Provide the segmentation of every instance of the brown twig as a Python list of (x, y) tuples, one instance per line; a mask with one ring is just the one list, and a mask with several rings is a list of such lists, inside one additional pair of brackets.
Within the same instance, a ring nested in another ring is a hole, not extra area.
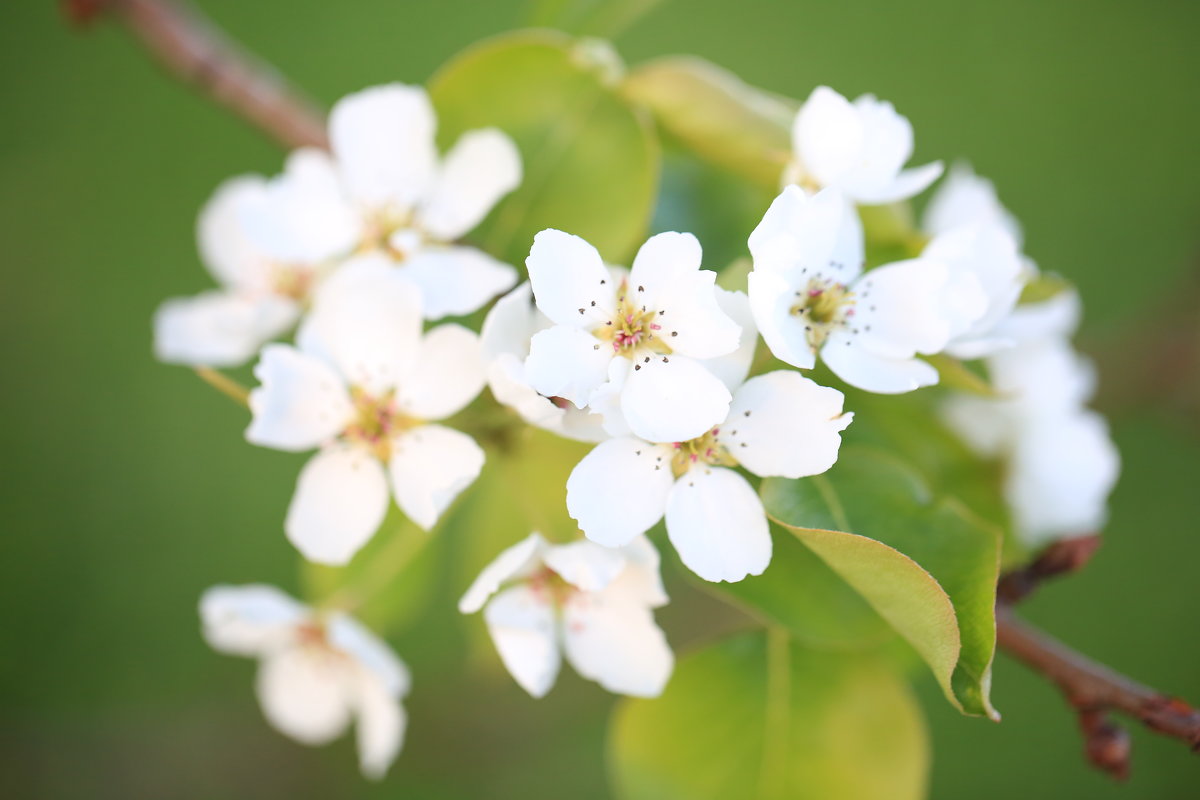
[(285, 81), (273, 68), (239, 48), (213, 27), (197, 12), (181, 0), (61, 0), (64, 13), (75, 23), (85, 25), (106, 14), (119, 20), (173, 73), (256, 126), (287, 147), (312, 146), (328, 146), (323, 115), (316, 106)]
[(1047, 579), (1079, 570), (1088, 563), (1102, 541), (1099, 534), (1060, 540), (1049, 546), (1029, 565), (1012, 571), (1001, 577), (997, 589), (997, 601), (1011, 605), (1015, 604), (1032, 593)]
[(1195, 751), (1200, 750), (1200, 712), (1183, 701), (1139, 684), (1109, 668), (1091, 660), (1015, 617), (1005, 604), (997, 606), (997, 643), (1005, 651), (1055, 683), (1080, 716), (1080, 723), (1085, 735), (1085, 752), (1092, 763), (1120, 780), (1128, 774), (1130, 748), (1127, 734), (1106, 718), (1109, 711), (1119, 711), (1141, 722), (1151, 730), (1184, 741)]

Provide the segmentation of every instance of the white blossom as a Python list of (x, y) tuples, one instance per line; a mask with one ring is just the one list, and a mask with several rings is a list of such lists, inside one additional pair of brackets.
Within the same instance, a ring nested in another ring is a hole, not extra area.
[(567, 509), (589, 540), (608, 547), (623, 546), (665, 517), (668, 535), (685, 565), (705, 580), (731, 582), (762, 573), (770, 562), (772, 546), (764, 510), (755, 490), (733, 467), (740, 466), (755, 475), (795, 478), (819, 474), (829, 469), (837, 459), (841, 433), (854, 416), (843, 412), (843, 393), (819, 385), (791, 370), (780, 370), (749, 379), (735, 393), (726, 419), (701, 435), (686, 441), (654, 442), (630, 436), (611, 439), (598, 445), (575, 467), (567, 482)]
[(535, 698), (543, 697), (554, 684), (564, 655), (578, 673), (615, 693), (647, 697), (659, 696), (671, 674), (674, 660), (664, 634), (654, 621), (652, 610), (665, 604), (668, 599), (661, 584), (658, 553), (645, 537), (637, 537), (618, 549), (608, 549), (584, 540), (561, 545), (548, 544), (537, 532), (502, 552), (478, 577), (458, 604), (462, 614), (483, 610), (488, 629), (504, 664), (518, 684)]
[(891, 103), (864, 94), (852, 103), (830, 87), (821, 86), (814, 89), (797, 114), (792, 127), (793, 161), (785, 175), (786, 182), (799, 184), (813, 190), (832, 186), (851, 202), (868, 205), (884, 204), (909, 198), (924, 190), (942, 174), (942, 162), (934, 162), (917, 168), (903, 169), (913, 151), (913, 130), (908, 120), (897, 113)]
[(247, 239), (239, 220), (240, 208), (267, 192), (267, 182), (259, 176), (247, 175), (228, 180), (219, 187), (202, 210), (197, 225), (197, 241), (202, 261), (220, 286), (193, 297), (168, 299), (158, 310), (154, 319), (156, 356), (163, 361), (198, 366), (231, 366), (241, 364), (253, 356), (264, 343), (278, 336), (294, 325), (319, 265), (314, 262), (275, 260)]
[(748, 240), (755, 265), (748, 279), (751, 310), (764, 340), (778, 358), (801, 369), (813, 368), (818, 351), (826, 365), (845, 382), (872, 392), (901, 393), (938, 382), (937, 370), (915, 356), (942, 352), (954, 335), (966, 331), (987, 312), (987, 300), (977, 279), (939, 258), (925, 257), (891, 263), (865, 272), (863, 231), (856, 211), (836, 192), (828, 188), (810, 196), (797, 186), (787, 186), (774, 202)]
[(206, 641), (219, 652), (256, 658), (259, 662), (256, 688), (260, 704), (268, 722), (280, 732), (306, 745), (322, 745), (337, 739), (355, 721), (360, 769), (368, 778), (381, 779), (402, 748), (407, 719), (401, 703), (412, 683), (406, 666), (385, 643), (352, 618), (340, 613), (320, 614), (268, 585), (216, 586), (205, 591), (199, 606)]
[(996, 329), (1015, 344), (986, 358), (989, 377), (999, 397), (994, 399), (961, 395), (951, 398), (943, 407), (944, 420), (981, 456), (1002, 459), (1006, 464), (1004, 491), (1018, 535), (1032, 546), (1054, 539), (1096, 532), (1105, 522), (1107, 498), (1117, 479), (1121, 463), (1103, 417), (1085, 407), (1095, 388), (1095, 373), (1091, 363), (1072, 348), (1069, 339), (1079, 320), (1079, 302), (1076, 293), (1067, 290), (1046, 301), (1017, 307)]
[(346, 256), (353, 252), (378, 252), (386, 255), (421, 289), (423, 314), (429, 319), (471, 313), (516, 283), (516, 271), (475, 248), (453, 243), (479, 223), (498, 200), (521, 183), (521, 158), (514, 144), (503, 132), (492, 128), (466, 132), (439, 162), (435, 141), (436, 116), (423, 88), (390, 83), (363, 90), (341, 99), (330, 112), (329, 131), (332, 153), (309, 148), (294, 152), (283, 175), (273, 180), (261, 200), (245, 209), (247, 232), (265, 251), (283, 260), (318, 260)]
[(515, 410), (526, 422), (565, 437), (582, 441), (598, 442), (606, 438), (601, 415), (577, 408), (567, 400), (540, 395), (531, 385), (526, 375), (525, 361), (529, 354), (531, 338), (538, 332), (552, 327), (553, 323), (534, 306), (530, 284), (525, 282), (494, 303), (484, 320), (480, 335), (487, 372), (488, 386), (497, 401)]
[(455, 497), (479, 475), (485, 454), (470, 436), (436, 423), (465, 407), (482, 390), (484, 376), (478, 336), (459, 325), (445, 324), (421, 334), (420, 298), (417, 289), (379, 255), (361, 257), (330, 278), (298, 335), (298, 346), (268, 345), (254, 371), (262, 385), (249, 395), (253, 418), (245, 436), (252, 443), (289, 451), (320, 450), (303, 468), (284, 525), (289, 538), (310, 561), (344, 565), (374, 533), (387, 511), (390, 486), (398, 506), (419, 526), (429, 530)]
[(605, 414), (606, 420), (617, 413), (636, 435), (663, 441), (683, 440), (699, 435), (725, 416), (731, 396), (719, 378), (700, 361), (734, 353), (739, 347), (740, 327), (722, 311), (718, 303), (713, 272), (701, 269), (701, 246), (691, 234), (665, 233), (652, 237), (639, 249), (627, 278), (617, 280), (594, 247), (579, 237), (548, 229), (537, 234), (527, 264), (537, 307), (555, 324), (533, 336), (525, 374), (530, 385), (542, 396), (562, 398), (583, 409), (598, 395), (611, 391), (607, 384), (619, 385), (618, 399)]

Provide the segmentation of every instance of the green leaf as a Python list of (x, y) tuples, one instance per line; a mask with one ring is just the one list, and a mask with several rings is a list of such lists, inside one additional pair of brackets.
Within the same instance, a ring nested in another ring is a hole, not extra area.
[(923, 718), (909, 688), (886, 662), (872, 655), (827, 653), (804, 649), (776, 630), (739, 635), (682, 658), (662, 698), (624, 700), (617, 708), (610, 733), (610, 757), (615, 794), (627, 800), (705, 800), (709, 798), (788, 798), (792, 800), (903, 800), (925, 796), (929, 763), (929, 746)]
[(812, 648), (845, 650), (875, 647), (895, 635), (891, 627), (852, 586), (812, 551), (784, 529), (773, 526), (774, 549), (770, 566), (761, 576), (733, 583), (703, 583), (703, 588), (725, 598), (732, 597), (737, 605), (766, 622), (786, 627), (796, 640)]
[(988, 698), (995, 643), (994, 601), (999, 569), (1000, 532), (976, 518), (957, 501), (949, 498), (935, 499), (917, 472), (883, 452), (851, 445), (844, 448), (835, 468), (825, 475), (800, 480), (770, 479), (763, 482), (762, 495), (768, 513), (825, 561), (913, 646), (930, 667), (949, 700), (965, 713), (999, 719)]
[(703, 59), (685, 56), (674, 56), (653, 60), (632, 70), (622, 83), (621, 91), (631, 101), (648, 109), (662, 128), (700, 158), (732, 171), (774, 192), (778, 190), (781, 176), (791, 157), (790, 127), (798, 105), (747, 85), (731, 73)]
[(943, 386), (983, 397), (995, 398), (1001, 396), (980, 373), (974, 371), (960, 360), (944, 353), (924, 357), (939, 373), (939, 383)]
[(515, 265), (523, 264), (536, 232), (552, 226), (584, 237), (612, 262), (625, 262), (643, 239), (656, 197), (660, 152), (650, 123), (611, 90), (611, 64), (594, 59), (595, 48), (550, 31), (524, 31), (499, 36), (472, 46), (441, 68), (430, 81), (429, 92), (439, 115), (439, 143), (447, 148), (465, 131), (494, 125), (514, 138), (523, 158), (524, 176), (521, 186), (499, 204), (469, 238), (488, 252)]

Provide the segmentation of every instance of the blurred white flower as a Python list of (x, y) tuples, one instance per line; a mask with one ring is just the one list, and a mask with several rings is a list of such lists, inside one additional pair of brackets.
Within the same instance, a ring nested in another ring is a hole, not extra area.
[(386, 253), (421, 290), (423, 312), (428, 319), (471, 313), (516, 283), (516, 270), (473, 247), (451, 244), (479, 223), (499, 200), (521, 182), (521, 159), (512, 139), (495, 128), (466, 132), (439, 163), (435, 142), (436, 116), (423, 88), (393, 84), (366, 89), (341, 99), (330, 113), (329, 130), (332, 154), (312, 148), (294, 152), (284, 173), (272, 181), (258, 201), (243, 207), (247, 233), (264, 251), (283, 261), (315, 261), (348, 255), (351, 251)]
[(912, 169), (903, 169), (913, 151), (913, 130), (908, 120), (896, 112), (892, 104), (866, 94), (851, 102), (829, 87), (819, 86), (812, 92), (797, 114), (792, 127), (793, 161), (785, 175), (785, 182), (799, 184), (809, 189), (835, 188), (851, 202), (867, 205), (884, 204), (913, 197), (934, 182), (943, 172), (942, 162), (935, 162)]
[(257, 694), (265, 717), (278, 731), (306, 745), (322, 745), (337, 739), (355, 720), (360, 768), (368, 778), (381, 779), (401, 750), (407, 719), (401, 701), (410, 689), (410, 675), (405, 665), (386, 644), (352, 618), (339, 613), (320, 614), (268, 585), (214, 586), (205, 592), (199, 605), (204, 635), (209, 644), (219, 652), (258, 658)]
[(618, 412), (635, 435), (662, 441), (684, 440), (699, 435), (725, 416), (731, 396), (721, 380), (700, 362), (738, 350), (740, 327), (718, 306), (714, 272), (700, 269), (702, 249), (693, 235), (667, 232), (650, 238), (639, 250), (626, 280), (616, 280), (595, 248), (582, 239), (556, 230), (544, 230), (536, 236), (527, 264), (537, 307), (555, 324), (533, 336), (524, 377), (541, 396), (564, 398), (579, 408), (587, 407), (608, 382), (620, 385), (619, 400), (605, 411), (606, 418)]
[(864, 234), (856, 211), (834, 190), (826, 189), (810, 196), (797, 186), (787, 186), (774, 202), (748, 240), (755, 267), (747, 279), (752, 313), (765, 342), (779, 359), (802, 369), (813, 368), (818, 351), (826, 365), (848, 383), (871, 392), (902, 393), (938, 382), (937, 370), (915, 356), (940, 353), (957, 333), (967, 332), (987, 311), (987, 299), (977, 279), (940, 259), (922, 257), (888, 264), (864, 273)]
[(554, 684), (564, 655), (578, 673), (614, 693), (650, 697), (660, 695), (673, 669), (674, 657), (660, 628), (655, 623), (652, 610), (668, 602), (661, 583), (658, 553), (645, 537), (637, 537), (619, 549), (608, 549), (583, 540), (563, 545), (550, 545), (536, 532), (504, 551), (482, 571), (458, 604), (461, 613), (474, 613), (482, 609), (492, 638), (504, 664), (518, 684), (534, 697), (543, 697)]
[(199, 366), (231, 366), (241, 364), (254, 355), (264, 342), (271, 340), (295, 324), (319, 264), (312, 262), (285, 262), (270, 257), (246, 238), (239, 220), (239, 207), (268, 191), (262, 177), (250, 175), (229, 179), (218, 188), (202, 210), (197, 223), (197, 240), (202, 261), (221, 287), (192, 297), (169, 299), (160, 306), (154, 318), (156, 356), (162, 361)]
[(449, 417), (467, 405), (483, 387), (484, 373), (478, 336), (461, 326), (446, 323), (421, 335), (420, 292), (379, 254), (357, 258), (329, 279), (299, 333), (298, 346), (268, 345), (254, 371), (262, 385), (250, 393), (253, 418), (245, 436), (252, 443), (289, 451), (321, 450), (302, 469), (284, 526), (289, 538), (310, 561), (343, 565), (369, 540), (384, 518), (388, 505), (388, 483), (399, 507), (418, 525), (428, 530), (457, 495), (477, 478), (485, 456), (471, 436), (431, 422)]
[(705, 580), (731, 582), (762, 573), (771, 560), (772, 545), (764, 510), (755, 490), (733, 467), (741, 466), (756, 475), (796, 478), (824, 473), (836, 462), (841, 434), (854, 415), (843, 412), (843, 393), (817, 384), (793, 371), (782, 370), (751, 378), (735, 391), (727, 419), (690, 441), (652, 442), (633, 437), (614, 438), (597, 446), (575, 467), (567, 482), (567, 509), (589, 539), (608, 548), (625, 545), (665, 517), (668, 535), (685, 565)]
[(932, 237), (963, 226), (979, 224), (997, 225), (1006, 231), (1020, 248), (1023, 243), (1023, 234), (1017, 219), (1000, 203), (993, 182), (975, 174), (971, 167), (965, 164), (955, 164), (931, 197), (922, 217), (922, 227)]
[(977, 454), (1006, 461), (1005, 494), (1019, 536), (1034, 547), (1058, 538), (1094, 533), (1102, 527), (1107, 515), (1107, 498), (1119, 476), (1120, 460), (1103, 417), (1085, 407), (1096, 385), (1093, 365), (1072, 348), (1069, 339), (1079, 320), (1079, 299), (1073, 291), (1065, 291), (1046, 301), (1017, 307), (996, 329), (1014, 345), (993, 354), (986, 361), (990, 380), (1000, 397), (996, 399), (956, 395), (943, 404), (943, 417)]
[(497, 401), (513, 409), (528, 423), (571, 439), (594, 442), (607, 438), (603, 426), (603, 418), (598, 414), (579, 409), (567, 400), (542, 396), (530, 384), (525, 373), (525, 360), (528, 356), (532, 337), (540, 331), (552, 327), (553, 323), (534, 306), (530, 284), (525, 282), (497, 301), (489, 311), (483, 323), (480, 335), (490, 390)]

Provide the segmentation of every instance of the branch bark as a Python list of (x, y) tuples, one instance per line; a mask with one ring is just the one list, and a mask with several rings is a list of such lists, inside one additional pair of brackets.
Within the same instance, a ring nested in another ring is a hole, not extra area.
[(304, 146), (328, 147), (324, 116), (317, 106), (287, 82), (269, 65), (238, 47), (182, 0), (63, 0), (64, 13), (74, 22), (84, 26), (104, 14), (117, 19), (172, 73), (255, 126), (288, 148)]
[(1072, 707), (1079, 713), (1081, 727), (1085, 735), (1085, 752), (1092, 763), (1120, 780), (1128, 775), (1130, 746), (1127, 735), (1107, 719), (1107, 712), (1119, 711), (1139, 721), (1151, 730), (1184, 741), (1195, 751), (1200, 751), (1200, 713), (1185, 702), (1142, 685), (1109, 668), (1082, 655), (1028, 624), (1017, 619), (1005, 604), (997, 606), (997, 643), (1007, 652), (1056, 684)]

